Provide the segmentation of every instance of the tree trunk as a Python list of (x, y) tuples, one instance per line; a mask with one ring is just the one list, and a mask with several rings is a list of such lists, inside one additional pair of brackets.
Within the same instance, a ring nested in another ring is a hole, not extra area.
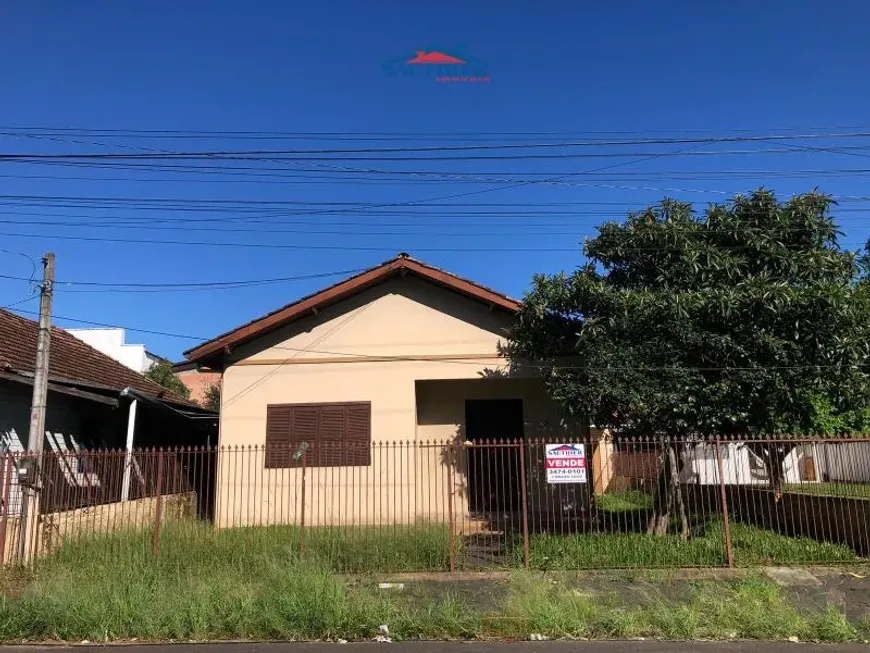
[(774, 500), (777, 504), (782, 499), (784, 475), (784, 464), (786, 459), (795, 447), (793, 442), (750, 442), (746, 444), (751, 451), (757, 455), (764, 463), (767, 474), (769, 489), (774, 493)]
[(772, 456), (768, 465), (769, 469), (769, 485), (774, 494), (774, 500), (777, 504), (781, 500), (784, 476), (784, 471), (783, 469), (785, 456), (779, 451)]
[(672, 515), (675, 509), (680, 522), (680, 535), (682, 539), (687, 539), (689, 534), (689, 527), (685, 504), (680, 488), (678, 455), (674, 443), (666, 442), (659, 457), (659, 473), (654, 502), (654, 509), (647, 528), (647, 533), (654, 535), (664, 535), (669, 532)]
[(675, 473), (674, 478), (676, 482), (674, 486), (674, 491), (680, 523), (680, 530), (679, 534), (682, 540), (688, 540), (690, 532), (688, 517), (682, 489), (679, 483), (679, 476)]

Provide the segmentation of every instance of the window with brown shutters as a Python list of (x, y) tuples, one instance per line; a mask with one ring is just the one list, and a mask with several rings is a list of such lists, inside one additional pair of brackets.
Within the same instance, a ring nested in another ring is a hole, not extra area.
[(306, 466), (317, 467), (350, 466), (367, 466), (371, 464), (371, 404), (367, 402), (349, 402), (343, 403), (295, 404), (271, 405), (267, 407), (266, 444), (266, 468), (296, 467), (299, 463), (292, 459), (302, 443), (306, 442), (308, 446), (305, 455)]

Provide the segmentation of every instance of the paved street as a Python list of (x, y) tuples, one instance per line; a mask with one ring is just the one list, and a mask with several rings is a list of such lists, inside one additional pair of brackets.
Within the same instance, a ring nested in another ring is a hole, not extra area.
[[(427, 642), (377, 643), (372, 642), (340, 644), (326, 643), (234, 643), (123, 645), (124, 653), (369, 653), (387, 647), (389, 653), (517, 653), (529, 651), (536, 653), (777, 653), (784, 651), (791, 653), (806, 653), (822, 651), (829, 653), (865, 653), (868, 646), (861, 644), (819, 644), (780, 642), (664, 642), (645, 640), (641, 641), (550, 642)], [(75, 647), (41, 646), (5, 646), (2, 653), (56, 653), (67, 648), (75, 649), (75, 653), (105, 653), (105, 646), (80, 645)]]

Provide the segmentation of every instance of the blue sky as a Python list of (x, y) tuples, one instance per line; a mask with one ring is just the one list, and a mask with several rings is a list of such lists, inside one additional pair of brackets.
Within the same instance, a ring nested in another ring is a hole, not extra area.
[[(59, 1), (4, 3), (0, 11), (0, 83), (5, 101), (0, 106), (1, 153), (173, 150), (217, 150), (457, 144), (459, 136), (535, 140), (528, 132), (560, 133), (567, 140), (718, 135), (804, 131), (862, 131), (867, 119), (870, 6), (857, 2), (625, 2), (614, 3), (394, 2), (378, 1), (270, 2), (178, 1), (72, 3)], [(784, 196), (814, 188), (843, 197), (866, 195), (865, 175), (836, 170), (868, 168), (869, 150), (814, 152), (767, 143), (746, 146), (777, 151), (670, 156), (644, 161), (642, 155), (681, 149), (674, 145), (622, 147), (636, 157), (390, 162), (340, 162), (327, 165), (441, 172), (387, 184), (339, 180), (336, 174), (267, 177), (178, 174), (0, 162), (0, 248), (38, 257), (49, 248), (57, 254), (58, 280), (113, 282), (199, 282), (309, 275), (368, 267), (402, 251), (513, 295), (521, 296), (533, 273), (571, 269), (581, 261), (580, 244), (598, 223), (670, 195), (704, 204), (764, 184)], [(88, 288), (58, 285), (56, 314), (155, 330), (210, 337), (338, 279), (332, 278), (205, 292), (80, 292)], [(279, 231), (261, 222), (243, 233), (145, 228), (20, 224), (27, 221), (188, 220), (160, 226), (196, 226), (193, 221), (228, 214), (91, 206), (45, 206), (44, 197), (345, 203), (339, 211), (288, 207)], [(390, 133), (416, 132), (429, 141), (359, 142), (305, 138), (263, 142), (214, 137), (196, 140), (71, 137), (59, 141), (21, 137), (18, 127), (160, 130)], [(487, 64), (491, 82), (444, 84), (425, 76), (387, 76), (384, 62), (430, 48), (463, 53)], [(300, 249), (216, 247), (64, 240), (57, 236), (292, 245)], [(867, 238), (862, 201), (844, 202), (839, 218), (851, 247)], [(194, 341), (131, 332), (127, 339), (174, 359)], [(444, 175), (475, 172), (498, 178), (530, 179), (569, 174), (564, 184), (459, 183)], [(28, 277), (30, 265), (20, 256), (0, 253), (0, 274)], [(0, 306), (29, 294), (27, 282), (0, 279)], [(703, 146), (702, 151), (746, 149), (734, 143)], [(584, 151), (611, 155), (616, 149), (602, 146)], [(860, 138), (822, 146), (864, 145)], [(413, 206), (372, 209), (371, 203)], [(485, 191), (439, 202), (435, 198)], [(19, 307), (36, 310), (35, 300)]]

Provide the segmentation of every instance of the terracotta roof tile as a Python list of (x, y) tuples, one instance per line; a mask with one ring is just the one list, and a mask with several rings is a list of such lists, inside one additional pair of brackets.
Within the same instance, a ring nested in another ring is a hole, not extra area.
[[(113, 390), (118, 392), (127, 387), (180, 404), (194, 405), (151, 380), (104, 354), (58, 327), (52, 327), (49, 362), (50, 372), (49, 377), (51, 381), (80, 383), (85, 386)], [(35, 366), (38, 328), (38, 323), (0, 308), (0, 369), (33, 374)]]

